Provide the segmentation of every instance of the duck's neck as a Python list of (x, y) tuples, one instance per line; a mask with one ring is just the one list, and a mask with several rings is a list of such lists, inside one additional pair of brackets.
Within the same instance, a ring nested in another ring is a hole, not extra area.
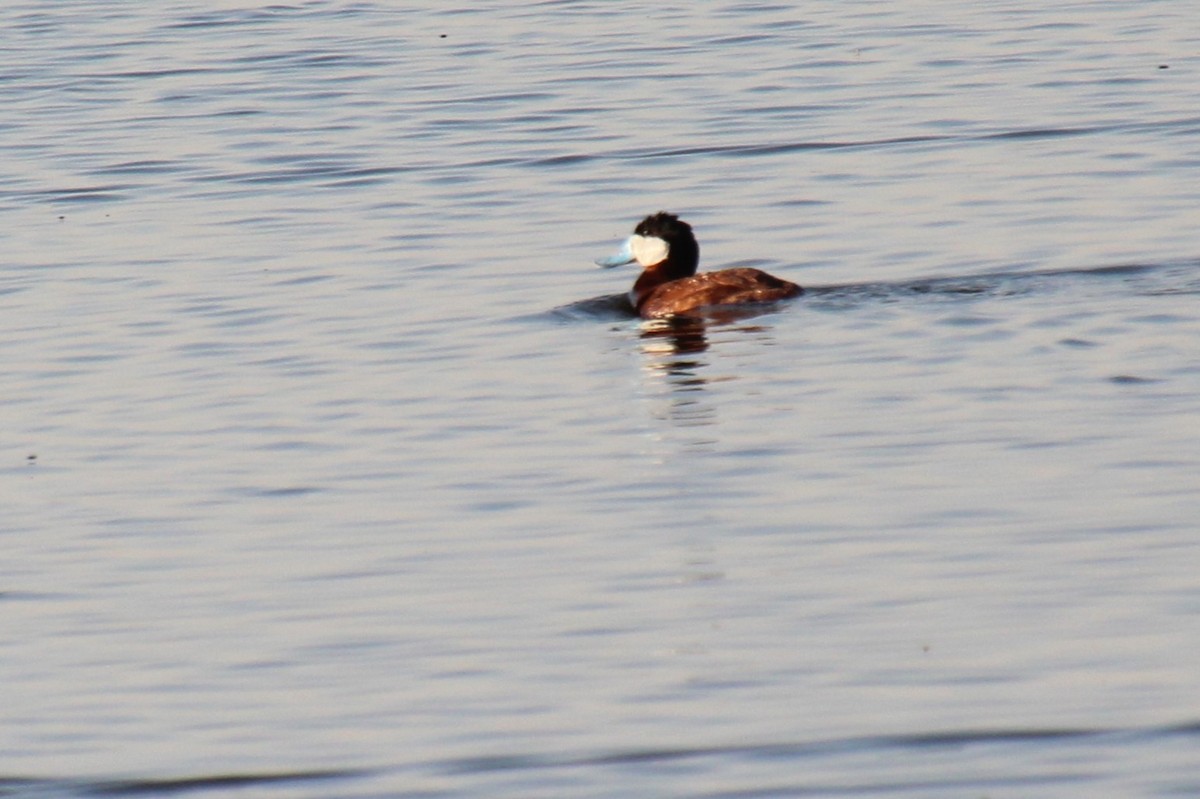
[(658, 287), (666, 283), (694, 275), (696, 271), (698, 258), (694, 256), (683, 258), (677, 258), (673, 252), (672, 256), (657, 264), (645, 268), (634, 284), (630, 292), (630, 300), (638, 309), (646, 297)]

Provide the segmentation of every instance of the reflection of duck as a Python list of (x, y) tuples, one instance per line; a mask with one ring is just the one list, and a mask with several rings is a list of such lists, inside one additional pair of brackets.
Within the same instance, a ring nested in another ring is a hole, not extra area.
[[(678, 315), (654, 320), (642, 325), (639, 335), (642, 351), (646, 358), (644, 368), (646, 373), (662, 379), (662, 385), (670, 390), (660, 416), (680, 427), (703, 427), (717, 423), (717, 409), (705, 395), (709, 380), (705, 375), (710, 361), (704, 354), (709, 346), (706, 334), (706, 322), (703, 318)], [(689, 447), (697, 449), (707, 449), (711, 441), (704, 438), (691, 441)]]
[(705, 320), (683, 316), (675, 316), (648, 323), (643, 328), (638, 337), (649, 344), (662, 343), (665, 348), (653, 347), (653, 351), (670, 353), (676, 355), (694, 354), (706, 351), (709, 347), (706, 332)]
[(690, 226), (672, 214), (660, 212), (642, 219), (619, 253), (596, 262), (601, 266), (611, 267), (636, 261), (644, 269), (628, 295), (638, 313), (645, 318), (668, 317), (707, 307), (770, 302), (801, 295), (803, 288), (754, 268), (733, 268), (696, 275), (700, 250)]

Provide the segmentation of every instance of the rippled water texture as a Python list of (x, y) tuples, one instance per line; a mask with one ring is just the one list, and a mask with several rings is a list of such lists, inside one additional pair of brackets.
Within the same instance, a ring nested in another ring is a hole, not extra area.
[[(1189, 3), (697, 3), (647, 6), (618, 1), (490, 4), (9, 2), (0, 7), (0, 312), (4, 389), (0, 399), (0, 796), (73, 797), (171, 795), (473, 797), (1174, 797), (1200, 794), (1200, 415), (1200, 17)], [(635, 273), (591, 267), (647, 212), (678, 212), (698, 230), (704, 266), (753, 265), (807, 286), (807, 296), (760, 314), (653, 325), (629, 318), (619, 299)]]

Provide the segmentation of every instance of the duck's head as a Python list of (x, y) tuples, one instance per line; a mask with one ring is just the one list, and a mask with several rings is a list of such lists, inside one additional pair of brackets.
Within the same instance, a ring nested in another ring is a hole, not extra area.
[(660, 212), (646, 217), (636, 226), (633, 234), (624, 243), (620, 251), (610, 257), (596, 260), (597, 265), (607, 268), (635, 262), (644, 269), (662, 273), (667, 279), (677, 279), (695, 274), (699, 259), (699, 248), (690, 225), (670, 213)]

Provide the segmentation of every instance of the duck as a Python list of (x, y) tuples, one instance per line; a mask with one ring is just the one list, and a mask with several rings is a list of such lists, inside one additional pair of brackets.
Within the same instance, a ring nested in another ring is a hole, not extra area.
[(799, 296), (804, 292), (801, 286), (754, 268), (732, 268), (698, 274), (699, 246), (691, 226), (673, 214), (662, 211), (645, 217), (616, 254), (595, 261), (597, 265), (608, 268), (636, 262), (643, 269), (629, 293), (629, 299), (640, 318), (657, 319), (681, 316), (707, 308), (768, 303)]

